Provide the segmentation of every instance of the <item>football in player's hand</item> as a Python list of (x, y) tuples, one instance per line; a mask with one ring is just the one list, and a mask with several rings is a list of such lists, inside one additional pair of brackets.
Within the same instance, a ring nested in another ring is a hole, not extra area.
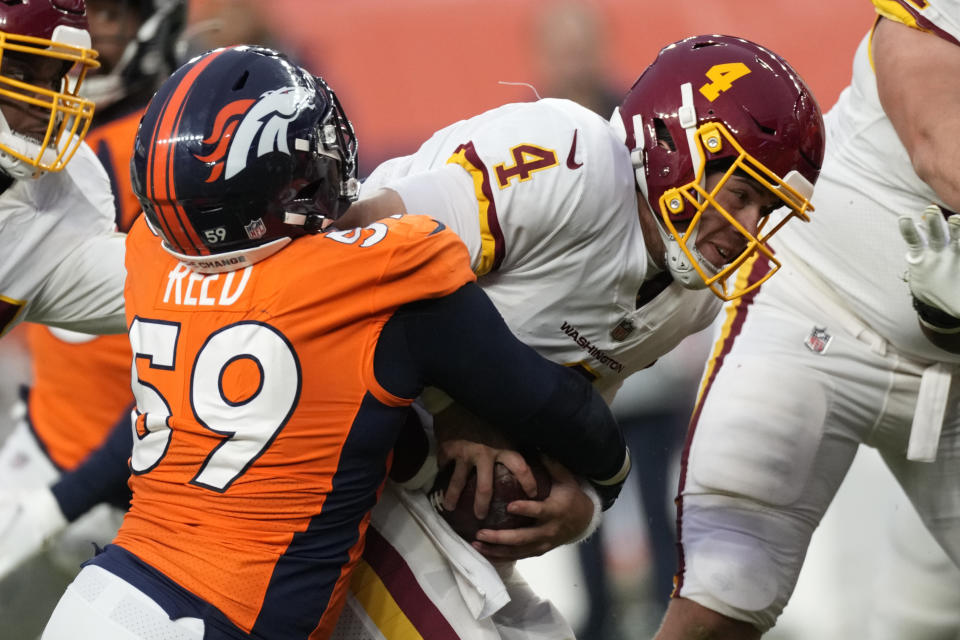
[(470, 471), (456, 507), (451, 511), (445, 510), (443, 506), (444, 492), (453, 473), (454, 463), (449, 463), (438, 473), (434, 484), (429, 494), (429, 499), (438, 512), (460, 536), (471, 542), (475, 540), (477, 531), (481, 529), (511, 529), (532, 526), (537, 523), (533, 518), (507, 513), (507, 505), (514, 500), (543, 500), (549, 495), (552, 484), (550, 474), (537, 456), (524, 456), (537, 482), (537, 494), (535, 498), (528, 495), (508, 467), (499, 462), (495, 464), (492, 495), (487, 516), (480, 520), (474, 513), (474, 502), (477, 478), (475, 468)]

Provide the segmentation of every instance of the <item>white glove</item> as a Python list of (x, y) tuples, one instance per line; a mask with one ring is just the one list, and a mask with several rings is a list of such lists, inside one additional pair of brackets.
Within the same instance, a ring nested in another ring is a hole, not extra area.
[(47, 487), (38, 488), (7, 490), (0, 490), (0, 581), (23, 563), (41, 551), (46, 543), (66, 527), (67, 522), (54, 496)]
[(908, 247), (906, 258), (908, 266), (907, 278), (911, 292), (919, 301), (955, 317), (960, 317), (960, 215), (954, 214), (945, 221), (939, 206), (931, 205), (924, 210), (919, 227), (909, 215), (899, 219), (900, 232)]

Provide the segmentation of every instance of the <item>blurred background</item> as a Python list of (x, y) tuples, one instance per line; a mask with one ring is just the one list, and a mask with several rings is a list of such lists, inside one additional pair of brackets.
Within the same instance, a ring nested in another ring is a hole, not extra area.
[(872, 22), (873, 10), (869, 0), (796, 2), (792, 0), (673, 0), (669, 1), (603, 0), (358, 0), (339, 2), (332, 0), (191, 0), (190, 12), (192, 49), (256, 40), (280, 48), (329, 81), (339, 95), (361, 138), (361, 163), (365, 174), (385, 158), (410, 152), (437, 128), (504, 103), (535, 99), (532, 89), (517, 83), (533, 85), (542, 97), (558, 96), (575, 98), (594, 95), (595, 87), (603, 86), (617, 101), (664, 44), (698, 33), (720, 33), (743, 36), (773, 49), (792, 63), (826, 108), (847, 82), (855, 46)]
[[(190, 55), (217, 46), (242, 43), (263, 44), (285, 51), (332, 85), (358, 132), (362, 177), (387, 158), (410, 153), (438, 128), (504, 103), (558, 96), (573, 99), (606, 116), (662, 46), (687, 36), (704, 33), (739, 35), (763, 44), (785, 57), (806, 80), (826, 112), (848, 81), (853, 51), (870, 26), (875, 13), (869, 0), (851, 2), (776, 0), (674, 0), (670, 2), (641, 2), (634, 0), (286, 0), (191, 0), (185, 50)], [(629, 380), (614, 407), (628, 432), (637, 462), (631, 483), (591, 544), (552, 552), (547, 559), (524, 561), (521, 569), (539, 592), (555, 600), (584, 640), (617, 640), (652, 636), (666, 603), (675, 560), (673, 499), (681, 441), (711, 337), (709, 331), (691, 337), (675, 352)], [(850, 587), (870, 584), (870, 536), (899, 504), (897, 491), (871, 451), (861, 455), (816, 538), (794, 599), (776, 630), (767, 636), (774, 639), (817, 638), (824, 640), (858, 637), (870, 591)], [(12, 404), (18, 384), (30, 379), (29, 363), (18, 331), (0, 341), (0, 407)], [(16, 595), (0, 590), (0, 640), (30, 637), (32, 625), (15, 626), (3, 601)], [(0, 411), (0, 438), (10, 426), (4, 411)], [(50, 586), (54, 599), (66, 583)], [(17, 608), (16, 616), (25, 621), (30, 613)], [(856, 584), (849, 568), (859, 566)]]

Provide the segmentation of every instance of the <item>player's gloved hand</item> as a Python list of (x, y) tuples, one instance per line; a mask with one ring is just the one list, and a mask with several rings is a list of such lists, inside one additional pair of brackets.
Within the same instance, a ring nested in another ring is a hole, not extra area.
[[(924, 210), (919, 226), (909, 215), (899, 218), (899, 228), (908, 248), (906, 259), (908, 267), (907, 278), (911, 292), (916, 300), (923, 304), (938, 310), (956, 318), (960, 316), (960, 232), (960, 215), (954, 214), (945, 221), (939, 206), (931, 205)], [(922, 308), (918, 306), (921, 318), (931, 322), (924, 315)], [(939, 323), (933, 318), (935, 327)]]
[(599, 523), (601, 511), (599, 500), (589, 494), (590, 489), (585, 487), (565, 467), (554, 461), (544, 457), (543, 461), (550, 473), (552, 481), (551, 493), (543, 500), (515, 500), (508, 505), (507, 509), (510, 514), (526, 516), (534, 519), (538, 522), (533, 526), (514, 529), (481, 529), (473, 546), (482, 554), (492, 561), (514, 560), (541, 555), (558, 546), (581, 540), (593, 533)]
[(49, 541), (66, 527), (67, 521), (51, 491), (47, 487), (39, 488), (8, 490), (0, 490), (0, 579), (4, 578), (24, 562), (40, 552)]

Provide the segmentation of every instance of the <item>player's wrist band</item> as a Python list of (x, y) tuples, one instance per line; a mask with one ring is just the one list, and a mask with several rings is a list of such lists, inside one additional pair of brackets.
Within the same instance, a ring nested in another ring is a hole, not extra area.
[(594, 534), (598, 528), (602, 519), (602, 515), (603, 511), (601, 499), (596, 489), (589, 481), (581, 480), (580, 485), (583, 492), (590, 498), (593, 505), (593, 514), (590, 522), (586, 528), (574, 539), (569, 544), (574, 544), (582, 542)]
[(920, 321), (924, 326), (937, 333), (950, 334), (960, 333), (960, 318), (952, 315), (938, 308), (923, 302), (914, 296), (913, 299), (913, 306), (917, 313)]
[(424, 490), (429, 488), (438, 474), (437, 447), (437, 443), (431, 431), (427, 431), (427, 437), (429, 445), (429, 450), (419, 469), (412, 477), (404, 481), (398, 483), (400, 487), (410, 491)]
[(611, 486), (621, 484), (625, 481), (631, 469), (631, 461), (629, 449), (625, 447), (624, 452), (624, 458), (620, 469), (611, 477), (603, 480), (591, 479), (591, 481), (594, 485), (605, 486)]

